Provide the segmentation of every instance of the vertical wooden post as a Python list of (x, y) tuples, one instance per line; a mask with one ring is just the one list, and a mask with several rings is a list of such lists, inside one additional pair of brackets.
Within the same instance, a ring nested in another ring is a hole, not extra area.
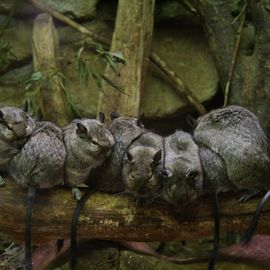
[(58, 35), (54, 26), (53, 21), (51, 16), (43, 12), (42, 14), (38, 15), (34, 22), (33, 30), (32, 45), (33, 54), (34, 70), (42, 72), (47, 77), (40, 86), (38, 100), (42, 115), (45, 120), (50, 120), (59, 125), (66, 125), (69, 121), (67, 106), (65, 100), (65, 96), (61, 87), (60, 80), (62, 79), (58, 76), (50, 76), (53, 72), (57, 72), (58, 68), (59, 48), (59, 42)]
[(118, 65), (120, 73), (119, 77), (108, 64), (105, 70), (105, 76), (108, 78), (124, 90), (126, 94), (121, 93), (121, 92), (105, 83), (103, 85), (104, 93), (101, 92), (99, 100), (98, 111), (103, 111), (107, 117), (112, 111), (116, 111), (121, 114), (131, 116), (137, 116), (139, 111), (140, 95), (143, 85), (147, 68), (151, 45), (153, 28), (154, 0), (133, 0), (127, 1), (123, 0), (119, 0), (115, 28), (110, 52), (122, 52), (126, 61), (126, 65), (120, 64)]

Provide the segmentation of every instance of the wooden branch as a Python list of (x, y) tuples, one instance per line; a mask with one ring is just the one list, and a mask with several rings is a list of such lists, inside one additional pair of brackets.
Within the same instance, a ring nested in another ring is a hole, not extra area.
[[(213, 234), (213, 229), (212, 211), (210, 201), (206, 198), (201, 199), (191, 204), (185, 209), (181, 209), (164, 203), (136, 206), (132, 198), (123, 196), (97, 193), (92, 196), (86, 204), (79, 221), (78, 228), (78, 236), (81, 238), (130, 241), (161, 241), (184, 240), (194, 239)], [(53, 190), (40, 190), (37, 194), (34, 205), (32, 234), (34, 243), (43, 243), (55, 239), (64, 239), (69, 238), (70, 232), (70, 223), (75, 203), (70, 190), (60, 187)], [(5, 187), (0, 188), (0, 231), (8, 234), (18, 241), (23, 241), (24, 233), (26, 191), (16, 185), (12, 180), (8, 179)], [(242, 230), (247, 228), (257, 204), (258, 199), (253, 199), (244, 204), (239, 204), (234, 197), (228, 197), (226, 196), (221, 198), (221, 230)], [(269, 233), (270, 227), (270, 204), (267, 204), (260, 220), (257, 232), (265, 233)]]
[(66, 125), (69, 121), (68, 113), (65, 98), (61, 84), (61, 79), (57, 74), (59, 67), (58, 63), (59, 61), (59, 42), (58, 35), (54, 26), (52, 18), (50, 15), (44, 13), (39, 15), (38, 15), (34, 22), (33, 31), (33, 40), (32, 44), (34, 68), (36, 72), (42, 72), (45, 77), (40, 86), (39, 84), (39, 103), (42, 115), (45, 120), (51, 120), (55, 123), (61, 125)]
[(105, 69), (105, 76), (111, 80), (116, 85), (122, 88), (126, 94), (125, 95), (107, 83), (108, 82), (103, 83), (103, 90), (100, 94), (98, 106), (98, 111), (103, 111), (107, 117), (113, 110), (123, 115), (133, 116), (137, 117), (139, 113), (140, 98), (144, 79), (147, 68), (152, 38), (154, 14), (154, 0), (133, 0), (127, 1), (123, 0), (119, 0), (114, 32), (110, 50), (112, 53), (120, 51), (123, 55), (126, 61), (126, 65), (120, 64), (118, 66), (119, 74), (116, 73), (108, 63)]
[[(184, 81), (179, 74), (176, 74), (158, 55), (154, 53), (150, 53), (150, 59), (168, 78), (173, 85), (175, 90), (176, 90), (186, 97), (187, 101), (189, 101), (191, 106), (193, 106), (196, 111), (200, 114), (204, 114), (206, 110), (203, 106), (190, 91), (187, 87)], [(97, 34), (95, 32), (91, 31), (74, 21), (60, 13), (56, 11), (51, 9), (42, 3), (38, 0), (27, 0), (37, 8), (47, 13), (66, 24), (80, 32), (90, 37), (97, 42), (102, 44), (107, 46), (105, 47), (110, 47), (111, 41), (105, 37)], [(186, 1), (189, 6), (191, 9), (191, 5)], [(196, 9), (192, 9), (193, 13)], [(143, 82), (144, 77), (141, 81)]]

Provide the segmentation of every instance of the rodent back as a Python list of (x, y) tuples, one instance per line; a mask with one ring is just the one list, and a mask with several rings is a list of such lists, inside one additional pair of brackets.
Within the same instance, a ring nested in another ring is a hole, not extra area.
[(262, 190), (270, 188), (269, 173), (269, 167), (270, 165), (268, 151), (268, 141), (260, 125), (257, 117), (251, 111), (239, 106), (230, 106), (225, 108), (214, 110), (199, 118), (197, 125), (194, 131), (194, 139), (198, 144), (202, 144), (208, 147), (223, 158), (225, 162), (229, 179), (237, 189), (241, 189)]
[(37, 122), (36, 128), (26, 143), (18, 154), (14, 156), (10, 163), (9, 173), (14, 180), (25, 187), (30, 186), (41, 188), (49, 188), (63, 183), (64, 162), (66, 156), (66, 152), (63, 140), (63, 133), (61, 129), (51, 122)]

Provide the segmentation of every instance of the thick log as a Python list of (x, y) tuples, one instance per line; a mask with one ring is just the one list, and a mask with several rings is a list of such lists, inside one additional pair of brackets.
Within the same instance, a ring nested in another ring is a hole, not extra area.
[[(123, 195), (114, 195), (97, 193), (92, 196), (86, 204), (79, 221), (78, 230), (79, 238), (130, 241), (161, 241), (184, 240), (194, 239), (212, 234), (213, 230), (212, 212), (211, 203), (208, 198), (203, 198), (194, 202), (185, 208), (180, 208), (163, 203), (157, 203), (146, 205), (136, 205), (132, 199)], [(34, 243), (43, 243), (55, 239), (64, 239), (69, 238), (70, 230), (70, 223), (75, 203), (73, 198), (69, 189), (60, 187), (53, 190), (40, 190), (37, 194), (34, 205), (33, 222), (32, 234)], [(8, 234), (18, 241), (23, 241), (24, 233), (26, 194), (26, 190), (19, 187), (12, 181), (8, 179), (6, 186), (0, 189), (0, 230)], [(222, 218), (221, 221), (221, 230), (243, 230), (247, 228), (257, 204), (258, 198), (253, 199), (244, 204), (240, 204), (236, 201), (235, 196), (222, 196), (221, 201)], [(264, 210), (258, 226), (257, 232), (269, 234), (270, 230), (270, 204), (267, 204)]]
[(38, 15), (34, 22), (32, 43), (34, 68), (36, 72), (42, 72), (46, 78), (39, 87), (39, 100), (38, 100), (42, 115), (45, 120), (50, 120), (59, 125), (66, 125), (69, 121), (67, 106), (65, 98), (64, 90), (62, 86), (61, 77), (57, 75), (59, 71), (59, 40), (58, 35), (53, 23), (52, 17), (49, 14), (43, 13)]
[(98, 111), (103, 111), (107, 117), (112, 111), (116, 111), (123, 115), (134, 116), (138, 116), (140, 101), (140, 94), (142, 90), (148, 63), (148, 59), (150, 52), (152, 37), (153, 26), (154, 0), (133, 0), (129, 1), (121, 0), (118, 3), (116, 22), (110, 52), (122, 52), (126, 61), (126, 65), (118, 64), (119, 74), (117, 75), (108, 64), (105, 70), (105, 75), (118, 86), (121, 87), (126, 94), (121, 93), (105, 82), (103, 86), (104, 92), (101, 92), (99, 100)]

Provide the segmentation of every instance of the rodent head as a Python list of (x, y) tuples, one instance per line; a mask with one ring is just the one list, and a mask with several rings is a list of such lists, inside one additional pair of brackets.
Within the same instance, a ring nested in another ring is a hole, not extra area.
[(114, 139), (112, 135), (109, 130), (105, 128), (103, 124), (99, 121), (94, 119), (85, 119), (83, 120), (78, 120), (76, 124), (76, 133), (77, 137), (80, 142), (81, 146), (85, 148), (85, 153), (94, 157), (97, 158), (96, 162), (104, 162), (105, 158), (109, 156), (114, 145)]
[(192, 166), (192, 164), (188, 164), (191, 166), (188, 166), (187, 160), (183, 159), (180, 157), (175, 159), (171, 162), (166, 164), (166, 166), (162, 173), (163, 173), (162, 182), (161, 197), (168, 202), (175, 205), (183, 205), (194, 200), (201, 194), (202, 190), (202, 177), (201, 173), (197, 168)]
[(0, 135), (2, 139), (8, 142), (14, 141), (17, 140), (24, 139), (30, 135), (31, 135), (35, 127), (35, 122), (24, 110), (16, 108), (17, 107), (5, 107), (1, 109), (0, 110)]
[(161, 187), (160, 176), (162, 161), (162, 150), (157, 150), (151, 147), (140, 146), (136, 146), (126, 152), (123, 162), (122, 177), (125, 187), (126, 191), (132, 193), (134, 197), (151, 197), (156, 194), (160, 187)]
[(173, 134), (165, 138), (165, 161), (162, 180), (162, 187), (160, 191), (160, 196), (166, 201), (175, 205), (182, 205), (196, 199), (200, 194), (201, 196), (203, 181), (203, 175), (199, 153), (199, 148), (194, 141), (191, 135), (188, 133), (178, 130)]
[(130, 141), (134, 138), (144, 130), (144, 127), (142, 123), (142, 118), (129, 117), (123, 116), (116, 116), (112, 117), (111, 115), (112, 120), (108, 128), (115, 137), (116, 141), (119, 140), (125, 142), (123, 143), (127, 143)]

